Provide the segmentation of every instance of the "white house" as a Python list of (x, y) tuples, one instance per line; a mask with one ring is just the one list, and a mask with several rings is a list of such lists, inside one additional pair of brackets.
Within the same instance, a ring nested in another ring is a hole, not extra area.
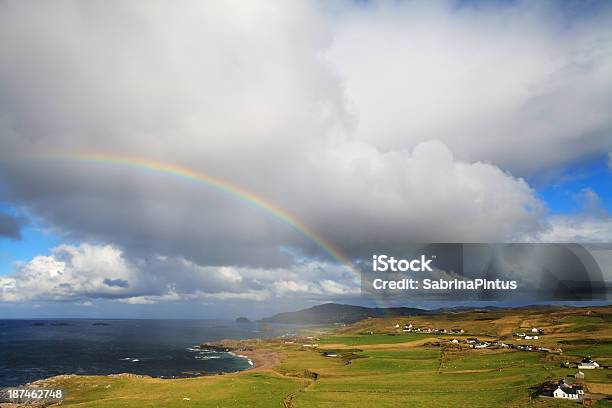
[(589, 357), (584, 357), (578, 365), (578, 369), (594, 369), (599, 368), (599, 364), (593, 360)]
[(589, 362), (582, 362), (578, 365), (578, 369), (594, 369), (599, 368), (599, 364), (597, 362), (593, 361)]
[(539, 329), (538, 329), (534, 327), (534, 328), (531, 329), (531, 332), (534, 333), (539, 333)]
[(449, 342), (452, 343), (459, 343), (459, 340), (457, 339), (453, 339)]
[(553, 391), (553, 397), (557, 398), (574, 399), (578, 399), (578, 398), (581, 394), (578, 393), (578, 389), (574, 388), (566, 387), (562, 385), (561, 385), (557, 387), (557, 389)]
[(573, 384), (573, 382), (565, 378), (559, 381), (558, 387), (553, 394), (556, 398), (577, 399), (581, 397), (584, 393), (583, 386)]

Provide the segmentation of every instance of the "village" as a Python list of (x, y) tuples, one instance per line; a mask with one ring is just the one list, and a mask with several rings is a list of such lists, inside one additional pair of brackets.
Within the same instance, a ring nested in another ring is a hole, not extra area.
[[(518, 351), (547, 353), (561, 355), (564, 349), (558, 347), (554, 348), (538, 346), (533, 344), (517, 344), (513, 342), (505, 342), (499, 339), (494, 339), (481, 340), (476, 337), (467, 337), (466, 331), (458, 326), (449, 329), (441, 328), (417, 327), (410, 323), (404, 324), (395, 323), (392, 327), (394, 330), (386, 334), (398, 336), (398, 332), (404, 333), (456, 335), (446, 342), (450, 347), (455, 345), (469, 349), (510, 349)], [(542, 395), (563, 399), (584, 399), (584, 390), (581, 384), (585, 377), (584, 372), (580, 370), (590, 370), (602, 368), (612, 369), (612, 366), (602, 366), (588, 356), (584, 356), (581, 360), (576, 362), (564, 361), (560, 365), (565, 368), (574, 368), (578, 370), (573, 376), (559, 380), (551, 390), (550, 385), (541, 391)], [(534, 327), (526, 332), (513, 332), (513, 340), (540, 340), (545, 330)], [(315, 342), (319, 338), (308, 336), (302, 347), (317, 349), (320, 345)], [(325, 351), (321, 354), (326, 357), (340, 357), (336, 351)], [(293, 344), (295, 341), (285, 341), (284, 344)], [(372, 335), (375, 333), (370, 331), (362, 334)]]
[[(612, 367), (602, 366), (587, 356), (576, 362), (565, 361), (560, 364), (560, 367), (578, 369), (575, 373), (555, 381), (544, 384), (534, 395), (549, 398), (568, 400), (579, 402), (586, 406), (590, 406), (600, 399), (600, 396), (585, 394), (585, 388), (584, 384), (585, 372), (581, 370), (611, 369)], [(547, 353), (561, 355), (564, 351), (560, 348), (554, 348), (542, 347), (529, 344), (516, 344), (499, 340), (480, 340), (476, 337), (467, 337), (465, 336), (455, 336), (443, 343), (438, 345), (446, 344), (451, 347), (455, 346), (467, 349), (510, 349), (518, 351)], [(460, 335), (465, 334), (465, 330), (461, 328), (446, 329), (442, 328), (437, 329), (416, 327), (411, 324), (394, 324), (393, 329), (399, 330), (403, 333), (411, 333)], [(543, 329), (533, 328), (528, 333), (520, 332), (514, 332), (513, 338), (519, 340), (538, 340), (544, 333)], [(323, 356), (332, 358), (341, 357), (341, 353), (331, 350), (321, 352)], [(301, 346), (316, 349), (320, 345), (316, 343), (306, 343)], [(314, 337), (308, 337), (307, 340), (319, 340)], [(373, 331), (362, 334), (374, 335)], [(386, 333), (394, 336), (398, 333)]]
[[(574, 368), (579, 370), (575, 373), (559, 380), (545, 385), (536, 393), (541, 396), (559, 399), (575, 400), (587, 406), (592, 404), (598, 399), (585, 395), (584, 383), (585, 373), (580, 370), (612, 369), (612, 366), (601, 366), (589, 356), (585, 356), (581, 360), (576, 362), (565, 361), (560, 365), (565, 368)], [(539, 346), (532, 344), (517, 344), (513, 342), (505, 342), (501, 340), (480, 340), (476, 337), (455, 336), (446, 342), (449, 346), (455, 345), (471, 349), (512, 349), (525, 352), (536, 352), (556, 354), (562, 355), (563, 351), (560, 347), (552, 348)], [(427, 327), (417, 327), (410, 323), (404, 324), (394, 323), (393, 328), (396, 333), (401, 328), (401, 333), (412, 333), (454, 335), (465, 335), (465, 330), (459, 327), (449, 329), (441, 328), (434, 329)], [(513, 340), (521, 341), (540, 340), (544, 334), (544, 330), (533, 326), (529, 331), (517, 331), (512, 334)]]

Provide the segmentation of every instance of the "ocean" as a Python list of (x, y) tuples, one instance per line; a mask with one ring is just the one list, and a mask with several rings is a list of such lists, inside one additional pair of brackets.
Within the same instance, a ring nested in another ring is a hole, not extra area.
[(225, 339), (264, 338), (278, 336), (291, 331), (287, 326), (252, 323), (236, 323), (232, 321), (192, 320), (74, 320), (0, 320), (0, 387), (21, 385), (36, 380), (62, 374), (103, 375), (118, 373), (129, 373), (169, 378), (239, 371), (250, 367), (251, 363), (248, 359), (227, 353), (192, 349), (193, 345)]

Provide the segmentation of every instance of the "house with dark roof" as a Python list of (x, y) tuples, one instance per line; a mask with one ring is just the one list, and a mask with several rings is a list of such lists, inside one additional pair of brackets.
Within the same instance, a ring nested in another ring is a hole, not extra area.
[(567, 399), (571, 399), (578, 400), (584, 395), (584, 391), (582, 386), (576, 385), (570, 385), (562, 381), (557, 388), (557, 389), (553, 391), (553, 397), (556, 398)]
[(599, 368), (599, 364), (588, 357), (584, 357), (578, 365), (578, 369), (594, 369)]

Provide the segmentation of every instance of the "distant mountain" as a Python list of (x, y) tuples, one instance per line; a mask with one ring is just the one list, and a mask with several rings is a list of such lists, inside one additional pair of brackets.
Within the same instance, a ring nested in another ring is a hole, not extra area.
[(340, 323), (353, 323), (371, 317), (396, 316), (421, 315), (429, 313), (424, 309), (402, 307), (386, 308), (371, 308), (365, 307), (331, 303), (327, 303), (299, 311), (280, 313), (270, 317), (262, 319), (263, 322), (274, 323), (297, 324), (317, 324)]

